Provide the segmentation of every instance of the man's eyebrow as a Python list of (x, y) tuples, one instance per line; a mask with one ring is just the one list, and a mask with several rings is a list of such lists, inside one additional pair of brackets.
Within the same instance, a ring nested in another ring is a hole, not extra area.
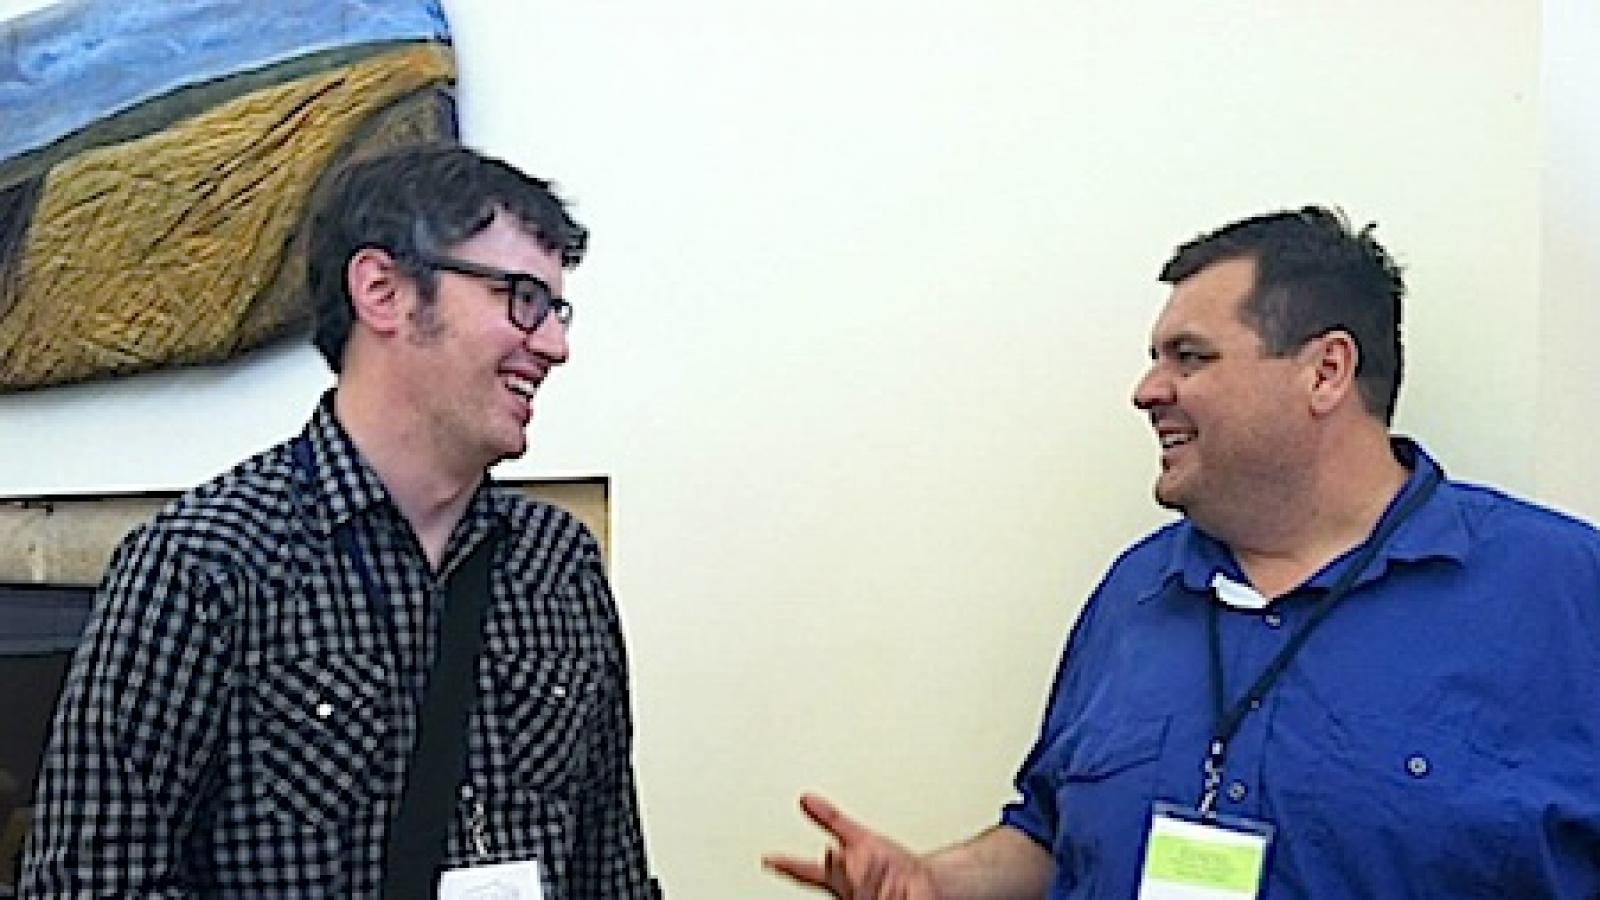
[(1162, 352), (1171, 352), (1187, 346), (1191, 346), (1197, 349), (1207, 350), (1212, 349), (1211, 343), (1200, 335), (1189, 331), (1182, 331), (1164, 337), (1152, 343), (1149, 350), (1152, 359)]

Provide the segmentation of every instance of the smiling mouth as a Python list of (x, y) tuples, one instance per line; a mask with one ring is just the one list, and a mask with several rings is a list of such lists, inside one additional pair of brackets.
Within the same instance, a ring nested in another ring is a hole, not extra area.
[(504, 378), (504, 383), (508, 390), (531, 401), (538, 388), (538, 382), (520, 375), (510, 374)]
[(1192, 442), (1195, 438), (1194, 434), (1186, 432), (1174, 432), (1163, 434), (1159, 436), (1160, 444), (1163, 450), (1169, 450)]

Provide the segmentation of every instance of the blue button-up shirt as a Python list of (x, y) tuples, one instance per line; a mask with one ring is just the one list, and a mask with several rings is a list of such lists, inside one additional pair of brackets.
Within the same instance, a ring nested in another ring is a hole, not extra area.
[[(1272, 822), (1278, 830), (1267, 860), (1263, 898), (1600, 897), (1600, 533), (1588, 525), (1486, 488), (1446, 481), (1394, 534), (1244, 722), (1227, 748), (1218, 811)], [(1002, 820), (1050, 848), (1057, 866), (1048, 897), (1129, 898), (1136, 892), (1153, 800), (1196, 804), (1214, 718), (1206, 618), (1214, 574), (1246, 580), (1227, 548), (1180, 520), (1126, 550), (1091, 597), (1067, 644), (1039, 739), (1018, 774), (1019, 799), (1006, 807)], [(1225, 693), (1230, 704), (1250, 685), (1354, 557), (1354, 550), (1260, 612), (1221, 609), (1218, 619)], [(1415, 445), (1401, 440), (1395, 450), (1413, 472), (1400, 496), (1417, 489), (1435, 463)]]

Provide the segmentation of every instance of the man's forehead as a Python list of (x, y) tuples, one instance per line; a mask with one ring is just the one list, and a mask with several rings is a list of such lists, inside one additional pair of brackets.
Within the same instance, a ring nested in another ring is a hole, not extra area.
[(1255, 285), (1256, 262), (1246, 256), (1217, 261), (1174, 285), (1152, 328), (1152, 344), (1157, 345), (1188, 337), (1204, 335), (1237, 324), (1243, 326), (1239, 314), (1240, 307)]

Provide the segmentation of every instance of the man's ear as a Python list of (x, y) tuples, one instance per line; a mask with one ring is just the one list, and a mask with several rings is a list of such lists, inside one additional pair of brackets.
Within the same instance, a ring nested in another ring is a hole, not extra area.
[(409, 280), (393, 257), (385, 250), (374, 247), (362, 247), (351, 256), (346, 267), (347, 288), (352, 302), (354, 317), (376, 333), (391, 334), (399, 330), (405, 318), (404, 300)]
[(1313, 415), (1325, 415), (1335, 410), (1356, 392), (1356, 375), (1359, 362), (1359, 348), (1353, 335), (1342, 329), (1335, 329), (1313, 339), (1305, 350), (1314, 354), (1309, 361), (1312, 367), (1312, 391), (1310, 399)]

